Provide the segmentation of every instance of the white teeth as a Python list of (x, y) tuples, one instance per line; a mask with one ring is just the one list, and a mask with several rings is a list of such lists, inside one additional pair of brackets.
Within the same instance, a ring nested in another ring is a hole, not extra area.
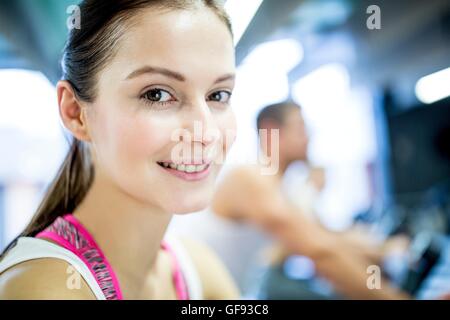
[(160, 164), (164, 167), (166, 168), (170, 168), (175, 169), (179, 171), (184, 171), (182, 172), (190, 173), (199, 172), (204, 170), (207, 168), (208, 164), (198, 165), (190, 165), (180, 164), (178, 165), (174, 163), (161, 162)]

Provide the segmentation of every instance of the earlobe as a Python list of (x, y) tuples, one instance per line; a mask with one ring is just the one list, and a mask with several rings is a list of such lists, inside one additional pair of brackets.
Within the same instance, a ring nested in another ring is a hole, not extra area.
[(74, 91), (71, 85), (68, 81), (62, 80), (57, 83), (57, 96), (60, 116), (64, 125), (73, 135), (76, 138), (83, 141), (90, 141), (86, 119), (85, 114), (85, 108), (76, 96)]

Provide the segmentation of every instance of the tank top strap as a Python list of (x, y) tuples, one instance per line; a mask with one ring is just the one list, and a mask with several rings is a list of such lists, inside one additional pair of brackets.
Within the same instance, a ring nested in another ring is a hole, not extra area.
[(115, 273), (110, 264), (97, 244), (91, 235), (77, 219), (71, 214), (67, 214), (59, 217), (48, 227), (36, 235), (36, 238), (46, 238), (52, 240), (73, 253), (83, 261), (92, 273), (105, 296), (107, 300), (122, 300), (122, 295), (118, 280)]
[(173, 280), (176, 292), (177, 298), (179, 300), (189, 300), (189, 297), (186, 282), (179, 263), (178, 264), (178, 259), (176, 253), (168, 242), (163, 240), (161, 244), (162, 249), (169, 253), (172, 263), (172, 270)]
[(177, 238), (170, 234), (167, 234), (164, 239), (162, 245), (165, 250), (172, 256), (173, 266), (173, 273), (174, 281), (177, 293), (179, 299), (200, 300), (204, 299), (203, 292), (202, 283), (195, 264), (184, 244)]
[(33, 237), (19, 237), (11, 247), (7, 251), (0, 261), (0, 274), (18, 264), (31, 260), (47, 258), (59, 259), (65, 261), (79, 273), (84, 279), (98, 300), (107, 300), (97, 281), (88, 267), (79, 257), (70, 251), (59, 245), (45, 240)]
[[(74, 254), (87, 266), (97, 282), (107, 300), (122, 300), (123, 298), (118, 279), (111, 265), (90, 233), (75, 216), (69, 213), (55, 219), (53, 223), (35, 236), (36, 238), (52, 240), (61, 246)], [(173, 281), (176, 292), (177, 299), (182, 300), (187, 300), (192, 298), (197, 299), (199, 296), (197, 288), (199, 281), (191, 276), (189, 278), (195, 280), (188, 282), (186, 278), (186, 273), (191, 275), (195, 273), (189, 265), (187, 258), (182, 259), (185, 255), (173, 239), (169, 237), (161, 242), (161, 248), (167, 252), (171, 257)], [(189, 288), (191, 282), (193, 288)]]

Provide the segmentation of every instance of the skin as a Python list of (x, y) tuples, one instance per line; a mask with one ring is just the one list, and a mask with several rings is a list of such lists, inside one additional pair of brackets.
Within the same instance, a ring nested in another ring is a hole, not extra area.
[[(368, 243), (368, 237), (356, 232), (338, 233), (327, 230), (318, 222), (305, 216), (299, 208), (291, 204), (282, 192), (281, 183), (282, 176), (290, 163), (297, 160), (306, 161), (307, 136), (300, 110), (292, 109), (285, 116), (285, 122), (281, 125), (271, 121), (263, 122), (263, 129), (280, 129), (279, 146), (280, 171), (275, 175), (261, 175), (261, 165), (239, 167), (231, 171), (221, 182), (216, 190), (213, 205), (214, 212), (223, 217), (252, 224), (266, 231), (275, 237), (283, 246), (282, 253), (278, 251), (271, 257), (278, 262), (288, 254), (293, 253), (310, 257), (314, 262), (318, 273), (330, 280), (338, 291), (350, 298), (357, 299), (405, 299), (407, 295), (389, 286), (388, 282), (382, 281), (380, 290), (371, 290), (367, 288), (367, 267), (375, 263), (379, 263), (384, 253), (382, 248), (377, 248)], [(319, 188), (322, 184), (321, 179), (313, 177)], [(267, 146), (261, 146), (265, 151)], [(313, 176), (318, 173), (312, 172)]]
[[(279, 158), (279, 172), (283, 172), (286, 170), (290, 163), (297, 160), (306, 161), (307, 157), (307, 148), (309, 140), (305, 130), (305, 124), (300, 112), (298, 109), (288, 109), (286, 115), (284, 115), (284, 123), (282, 127), (275, 121), (270, 119), (264, 119), (261, 124), (261, 129), (267, 129), (267, 144), (261, 143), (261, 149), (268, 157), (272, 157), (271, 152), (272, 148), (271, 133), (270, 135), (271, 130), (279, 130), (279, 148), (280, 153)], [(281, 150), (283, 151), (281, 156)]]
[[(57, 86), (60, 115), (66, 128), (78, 139), (86, 142), (90, 147), (96, 174), (87, 196), (73, 214), (91, 233), (116, 272), (125, 299), (175, 299), (169, 258), (159, 247), (173, 214), (192, 212), (205, 208), (211, 201), (212, 187), (221, 166), (217, 159), (221, 150), (225, 152), (228, 147), (220, 137), (228, 131), (235, 132), (235, 119), (229, 103), (229, 97), (234, 85), (235, 60), (232, 38), (224, 23), (209, 9), (201, 7), (193, 10), (164, 12), (151, 8), (142, 10), (133, 20), (133, 24), (119, 42), (117, 53), (104, 69), (98, 74), (96, 88), (97, 94), (93, 103), (78, 101), (67, 81), (60, 81)], [(5, 272), (0, 283), (0, 298), (55, 298), (91, 299), (95, 298), (86, 285), (80, 290), (68, 290), (65, 285), (67, 278), (65, 263), (54, 259), (41, 259), (24, 262)], [(234, 299), (240, 295), (227, 271), (211, 250), (195, 242), (184, 240), (183, 242), (199, 271), (206, 299)], [(179, 143), (172, 140), (172, 133), (178, 129), (183, 129), (195, 137), (190, 142), (184, 135), (181, 143), (191, 145), (196, 152), (190, 160), (213, 161), (209, 177), (198, 181), (185, 181), (166, 172), (156, 162), (171, 159), (171, 150)], [(194, 136), (194, 122), (200, 123), (203, 130), (201, 136)], [(172, 73), (160, 72), (161, 68), (168, 69)]]

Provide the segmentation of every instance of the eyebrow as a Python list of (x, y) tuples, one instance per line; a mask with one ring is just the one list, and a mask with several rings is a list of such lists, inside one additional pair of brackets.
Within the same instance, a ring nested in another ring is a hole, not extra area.
[[(165, 68), (149, 66), (144, 66), (130, 73), (124, 80), (128, 80), (139, 76), (147, 73), (160, 74), (170, 78), (172, 78), (178, 81), (182, 82), (186, 81), (186, 77), (179, 73)], [(214, 81), (214, 84), (228, 80), (234, 80), (235, 78), (235, 74), (233, 73), (223, 75)]]

